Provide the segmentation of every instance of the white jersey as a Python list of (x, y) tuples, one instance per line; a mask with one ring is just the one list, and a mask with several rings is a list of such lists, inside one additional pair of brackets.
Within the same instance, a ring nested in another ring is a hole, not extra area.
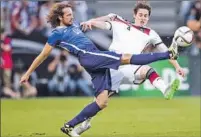
[[(136, 54), (151, 52), (164, 52), (168, 50), (168, 48), (164, 44), (161, 39), (159, 35), (153, 30), (149, 28), (136, 26), (129, 22), (125, 20), (121, 17), (115, 14), (110, 14), (108, 15), (112, 21), (106, 22), (107, 28), (113, 31), (113, 39), (111, 44), (109, 48), (109, 50), (114, 51), (119, 53), (123, 53)], [(138, 71), (140, 67), (140, 65), (124, 65), (119, 67), (119, 71), (124, 75), (126, 81), (133, 82), (137, 84), (143, 83), (144, 79), (139, 79), (139, 75), (140, 75)]]
[(137, 54), (154, 51), (155, 50), (163, 52), (163, 51), (167, 51), (167, 48), (163, 43), (159, 35), (153, 30), (149, 28), (145, 27), (140, 27), (136, 26), (129, 22), (125, 20), (121, 17), (115, 14), (108, 14), (110, 15), (107, 15), (111, 17), (111, 21), (107, 23), (111, 26), (108, 28), (112, 29), (113, 33), (113, 39), (111, 44), (109, 48), (109, 50), (115, 51), (119, 53), (124, 53)]

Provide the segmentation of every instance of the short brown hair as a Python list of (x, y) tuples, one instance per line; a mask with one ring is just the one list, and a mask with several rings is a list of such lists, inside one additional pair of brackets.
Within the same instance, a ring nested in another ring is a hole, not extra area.
[(63, 9), (66, 8), (71, 8), (73, 7), (69, 4), (61, 3), (56, 3), (52, 8), (49, 13), (47, 17), (47, 22), (50, 23), (53, 28), (54, 28), (60, 25), (60, 22), (59, 17), (62, 16), (63, 16), (64, 12), (63, 14)]
[(139, 4), (138, 2), (133, 10), (136, 15), (139, 9), (147, 9), (149, 12), (149, 17), (151, 14), (151, 6), (149, 4), (145, 3), (143, 3), (139, 2)]

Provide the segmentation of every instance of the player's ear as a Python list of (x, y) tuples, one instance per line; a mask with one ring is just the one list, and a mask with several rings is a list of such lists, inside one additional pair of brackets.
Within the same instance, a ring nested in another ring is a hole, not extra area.
[(58, 17), (61, 22), (62, 18), (62, 17), (60, 16)]
[(148, 16), (148, 21), (150, 18), (150, 16)]
[(136, 16), (134, 12), (133, 15), (134, 20)]

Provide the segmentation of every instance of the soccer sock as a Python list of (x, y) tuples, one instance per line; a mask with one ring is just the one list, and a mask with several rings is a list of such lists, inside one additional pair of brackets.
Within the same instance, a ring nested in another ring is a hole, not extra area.
[(170, 57), (169, 52), (166, 52), (162, 53), (156, 53), (142, 54), (134, 55), (131, 57), (130, 64), (139, 65), (145, 65), (153, 62), (158, 60), (162, 60), (169, 59)]
[(89, 118), (94, 116), (101, 110), (99, 106), (98, 106), (96, 102), (94, 102), (90, 104), (85, 107), (77, 116), (67, 123), (69, 126), (73, 127)]
[(149, 79), (151, 84), (159, 90), (160, 90), (164, 95), (167, 87), (167, 86), (162, 78), (154, 71), (149, 75), (148, 79)]

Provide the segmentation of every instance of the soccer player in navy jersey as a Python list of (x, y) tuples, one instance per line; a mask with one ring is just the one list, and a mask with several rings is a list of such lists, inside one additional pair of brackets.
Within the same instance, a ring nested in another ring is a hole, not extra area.
[(107, 106), (108, 102), (108, 96), (109, 92), (114, 90), (119, 86), (115, 85), (121, 81), (121, 77), (112, 77), (116, 79), (114, 79), (110, 76), (115, 75), (116, 71), (120, 65), (131, 64), (138, 65), (142, 65), (150, 63), (158, 60), (173, 59), (177, 58), (177, 48), (173, 48), (169, 51), (162, 53), (141, 54), (137, 55), (125, 54), (119, 54), (115, 52), (109, 51), (102, 51), (98, 50), (91, 40), (81, 31), (80, 25), (73, 20), (73, 13), (70, 4), (58, 3), (53, 6), (48, 16), (48, 22), (53, 26), (52, 34), (48, 38), (47, 42), (45, 46), (41, 52), (36, 58), (31, 65), (27, 71), (22, 77), (20, 81), (21, 84), (27, 82), (31, 73), (46, 59), (54, 47), (58, 46), (68, 51), (72, 54), (78, 57), (80, 63), (92, 77), (92, 82), (95, 90), (95, 94), (96, 101), (88, 105), (76, 116), (73, 119), (66, 123), (64, 125), (61, 129), (64, 133), (70, 136), (80, 136), (73, 132), (73, 128), (80, 123), (89, 118), (95, 116), (98, 112), (102, 110)]

